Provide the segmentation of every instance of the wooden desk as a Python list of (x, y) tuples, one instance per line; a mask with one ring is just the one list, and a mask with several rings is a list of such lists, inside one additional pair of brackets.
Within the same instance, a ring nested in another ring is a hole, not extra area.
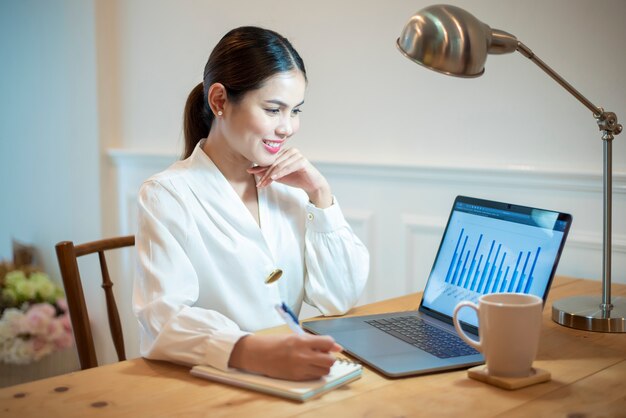
[[(551, 319), (551, 301), (574, 295), (600, 294), (600, 282), (559, 277), (554, 283), (544, 313), (544, 324), (536, 366), (552, 372), (552, 381), (514, 391), (508, 391), (469, 379), (464, 370), (395, 380), (389, 380), (366, 368), (361, 379), (317, 399), (301, 404), (192, 377), (188, 373), (188, 368), (161, 362), (136, 359), (6, 388), (0, 390), (0, 417), (66, 417), (115, 416), (138, 417), (193, 416), (221, 417), (226, 416), (254, 417), (259, 416), (277, 417), (422, 416), (500, 416), (513, 417), (562, 416), (626, 416), (626, 334), (609, 334), (578, 331), (557, 325)], [(394, 310), (416, 309), (420, 299), (416, 294), (355, 308), (350, 315), (370, 314)], [(626, 285), (613, 285), (613, 295), (626, 295)]]

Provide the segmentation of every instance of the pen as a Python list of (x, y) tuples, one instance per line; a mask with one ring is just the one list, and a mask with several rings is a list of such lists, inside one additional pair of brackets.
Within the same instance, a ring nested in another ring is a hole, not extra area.
[(304, 330), (299, 326), (298, 320), (296, 316), (287, 305), (283, 301), (283, 303), (275, 305), (275, 308), (292, 331), (299, 335), (305, 334)]

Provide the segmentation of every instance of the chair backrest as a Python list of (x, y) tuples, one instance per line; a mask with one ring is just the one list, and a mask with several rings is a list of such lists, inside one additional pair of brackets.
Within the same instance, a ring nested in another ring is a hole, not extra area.
[(121, 323), (112, 289), (113, 284), (110, 278), (104, 253), (109, 250), (126, 247), (135, 245), (135, 235), (131, 235), (100, 240), (77, 245), (70, 241), (59, 242), (55, 247), (65, 290), (72, 325), (81, 367), (82, 370), (98, 366), (94, 342), (77, 261), (78, 257), (94, 253), (98, 253), (102, 278), (102, 286), (105, 294), (109, 326), (119, 361), (126, 360)]

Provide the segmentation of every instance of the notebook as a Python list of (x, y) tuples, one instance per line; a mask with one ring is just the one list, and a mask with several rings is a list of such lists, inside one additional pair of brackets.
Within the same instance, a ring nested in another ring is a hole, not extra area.
[[(529, 293), (542, 297), (545, 303), (572, 220), (571, 214), (462, 196), (458, 196), (455, 200), (430, 274), (428, 278), (418, 310), (365, 316), (303, 322), (303, 328), (315, 334), (330, 335), (350, 354), (387, 376), (395, 377), (429, 373), (462, 368), (484, 363), (484, 357), (458, 338), (452, 323), (452, 313), (458, 303), (465, 300), (477, 302), (482, 294), (501, 292)], [(464, 309), (458, 314), (463, 327), (469, 334), (478, 335), (478, 320), (472, 309)]]
[(227, 384), (257, 391), (298, 401), (303, 402), (360, 378), (362, 374), (362, 366), (357, 363), (343, 359), (338, 359), (331, 368), (329, 374), (317, 380), (301, 381), (292, 381), (273, 378), (238, 370), (228, 371), (222, 371), (209, 366), (198, 365), (191, 369), (190, 373), (195, 376)]

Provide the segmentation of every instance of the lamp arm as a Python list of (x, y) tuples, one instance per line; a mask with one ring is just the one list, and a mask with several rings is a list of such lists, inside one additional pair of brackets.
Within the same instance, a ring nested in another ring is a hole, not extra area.
[(518, 42), (517, 51), (533, 62), (558, 83), (575, 97), (589, 109), (591, 110), (595, 118), (602, 113), (602, 109), (596, 106), (584, 96), (543, 61), (535, 55), (533, 51), (521, 42)]
[(622, 130), (622, 125), (618, 124), (616, 115), (612, 112), (605, 112), (603, 108), (596, 106), (549, 66), (534, 54), (534, 52), (524, 44), (518, 41), (517, 44), (517, 51), (533, 62), (565, 89), (569, 92), (592, 112), (597, 121), (600, 130), (604, 131), (606, 138), (602, 139), (613, 139), (613, 136), (619, 134)]

